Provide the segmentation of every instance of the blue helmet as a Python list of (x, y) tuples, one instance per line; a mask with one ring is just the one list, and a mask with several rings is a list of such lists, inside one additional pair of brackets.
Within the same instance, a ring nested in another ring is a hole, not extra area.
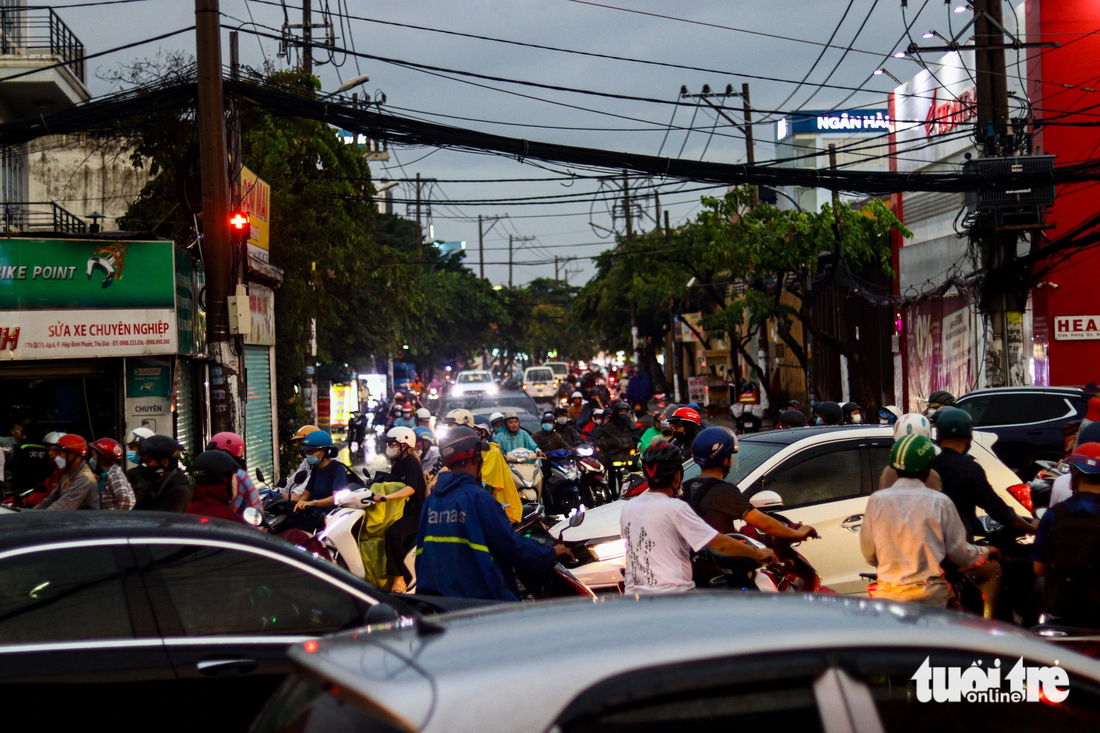
[(429, 428), (422, 426), (418, 426), (412, 430), (418, 440), (422, 440), (432, 445), (437, 444), (433, 433)]
[(316, 430), (305, 437), (302, 446), (304, 448), (311, 448), (330, 447), (334, 445), (331, 435), (327, 432), (320, 430)]
[(736, 437), (729, 429), (722, 427), (711, 427), (703, 430), (697, 435), (692, 445), (692, 456), (696, 464), (702, 468), (707, 468), (721, 466), (727, 458), (738, 451), (738, 445)]

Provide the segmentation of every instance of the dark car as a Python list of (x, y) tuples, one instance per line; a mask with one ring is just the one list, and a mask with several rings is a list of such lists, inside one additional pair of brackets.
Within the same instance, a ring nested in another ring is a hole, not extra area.
[(503, 413), (508, 411), (525, 412), (538, 419), (543, 411), (527, 393), (520, 391), (513, 392), (501, 392), (494, 394), (469, 394), (448, 396), (438, 414), (445, 417), (448, 412), (455, 409), (466, 409), (472, 411), (483, 410), (489, 408), (497, 408), (489, 412), (499, 411)]
[(108, 512), (29, 512), (0, 516), (0, 683), (7, 699), (57, 729), (107, 720), (120, 729), (243, 730), (290, 668), (285, 653), (290, 644), (371, 622), (410, 618), (439, 607), (412, 598), (417, 608), (286, 542), (250, 527), (187, 514)]
[(1039, 469), (1035, 462), (1039, 460), (1060, 460), (1065, 454), (1066, 436), (1062, 429), (1071, 430), (1085, 415), (1088, 401), (1092, 394), (1078, 388), (1062, 387), (1009, 387), (984, 389), (969, 393), (958, 399), (957, 406), (971, 414), (975, 428), (999, 436), (992, 451), (1025, 481), (1033, 479)]

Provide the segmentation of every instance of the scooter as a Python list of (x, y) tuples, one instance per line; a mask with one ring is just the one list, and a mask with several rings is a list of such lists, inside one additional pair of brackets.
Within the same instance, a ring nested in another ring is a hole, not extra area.
[(517, 448), (507, 454), (506, 459), (512, 472), (520, 498), (526, 501), (541, 501), (543, 488), (543, 481), (542, 472), (537, 462), (532, 460), (536, 456), (529, 449)]
[(593, 445), (583, 444), (575, 449), (577, 466), (580, 472), (579, 488), (582, 499), (587, 506), (598, 506), (612, 501), (611, 491), (608, 483), (606, 470), (600, 462), (595, 458)]
[[(560, 597), (578, 597), (595, 598), (595, 593), (577, 578), (560, 562), (556, 562), (549, 573), (542, 576), (535, 576), (521, 573), (517, 575), (522, 600), (537, 600)], [(541, 522), (542, 514), (541, 508), (533, 509), (530, 516), (525, 515), (516, 531), (531, 539), (552, 547), (561, 542), (565, 529), (579, 526), (584, 521), (586, 510), (583, 504), (570, 515), (566, 527), (562, 529), (556, 539)]]
[(325, 517), (325, 528), (317, 534), (318, 538), (329, 551), (335, 563), (363, 580), (367, 577), (359, 547), (359, 535), (368, 510), (375, 505), (374, 492), (367, 488), (361, 488), (356, 490), (342, 489), (333, 493), (335, 508)]
[(544, 503), (549, 513), (562, 516), (567, 515), (581, 505), (581, 498), (579, 489), (580, 473), (572, 450), (557, 450), (547, 453), (549, 471), (548, 484), (543, 494)]

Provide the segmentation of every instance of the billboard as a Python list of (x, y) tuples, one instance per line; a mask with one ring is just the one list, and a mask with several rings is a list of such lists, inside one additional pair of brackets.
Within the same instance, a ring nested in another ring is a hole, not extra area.
[(176, 288), (173, 244), (169, 242), (4, 239), (0, 241), (0, 360), (172, 354), (177, 350)]
[(893, 123), (887, 109), (856, 109), (840, 111), (806, 111), (778, 120), (776, 124), (776, 140), (780, 141), (794, 134), (832, 134), (837, 133), (847, 135), (880, 135), (893, 131)]
[(242, 167), (240, 198), (242, 208), (249, 214), (250, 232), (247, 239), (249, 254), (264, 262), (269, 262), (270, 200), (270, 186), (246, 167)]

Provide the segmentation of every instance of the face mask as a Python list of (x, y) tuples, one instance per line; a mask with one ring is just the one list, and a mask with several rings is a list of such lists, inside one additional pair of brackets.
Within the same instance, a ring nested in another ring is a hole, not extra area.
[(143, 464), (140, 469), (142, 476), (148, 480), (155, 480), (160, 478), (167, 469), (165, 467), (145, 465)]
[(93, 471), (97, 471), (98, 467), (98, 459), (94, 458), (90, 458), (88, 461), (89, 466)]
[(551, 423), (542, 423), (541, 426), (544, 432), (551, 432), (553, 429), (553, 424)]
[(387, 457), (392, 459), (398, 457), (401, 451), (398, 447), (394, 445), (395, 446), (387, 446), (386, 452)]
[(67, 465), (67, 462), (65, 458), (61, 456), (57, 456), (54, 460), (55, 464), (57, 465), (59, 469), (65, 469)]
[(816, 425), (823, 425), (824, 423), (823, 419), (820, 416), (815, 418), (814, 423)]
[(319, 464), (321, 460), (321, 456), (310, 454), (305, 457), (306, 462), (311, 466)]
[(862, 423), (862, 416), (860, 415), (854, 415), (850, 418), (853, 424), (858, 424)]
[(136, 451), (128, 451), (126, 455), (129, 462), (137, 464), (139, 462), (138, 457)]
[(555, 419), (555, 420), (557, 424), (561, 425), (565, 425), (567, 422), (567, 417), (565, 416), (560, 416)]

